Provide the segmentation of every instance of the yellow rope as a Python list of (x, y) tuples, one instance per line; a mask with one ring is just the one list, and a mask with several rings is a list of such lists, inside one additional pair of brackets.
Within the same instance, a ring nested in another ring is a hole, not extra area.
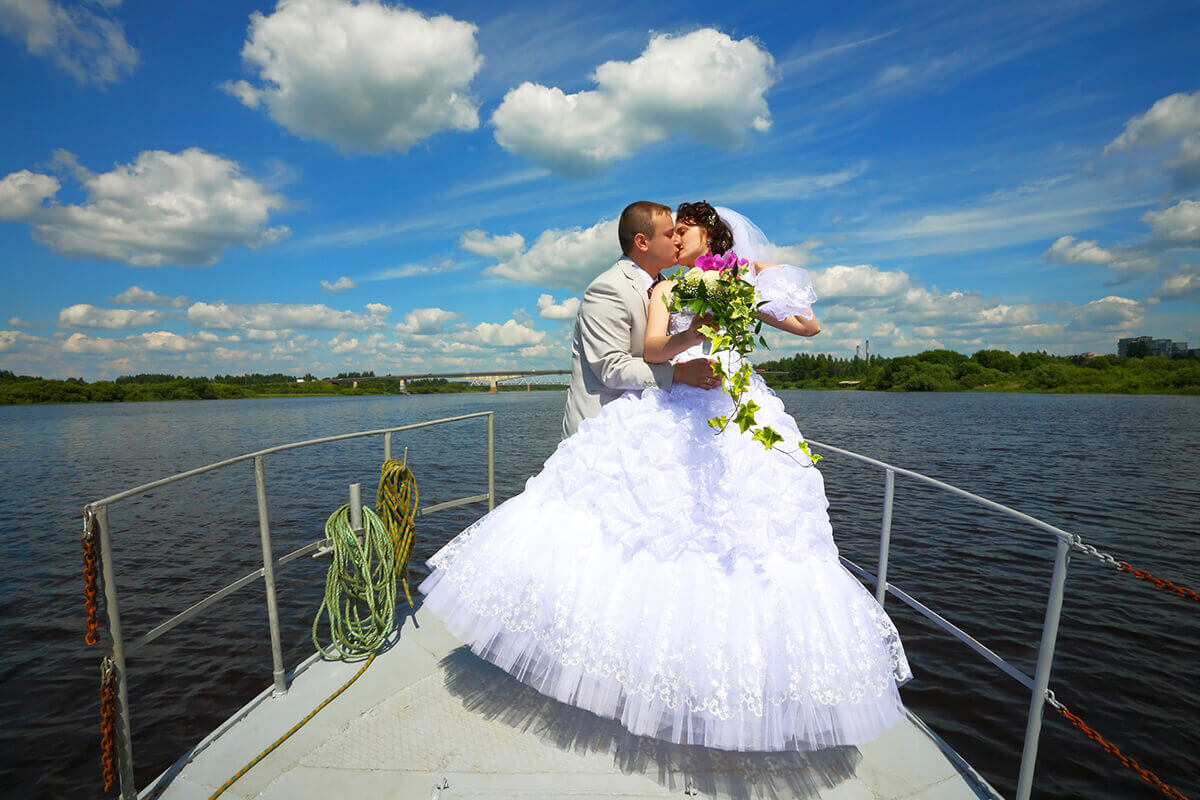
[(406, 568), (413, 548), (415, 519), (418, 509), (419, 494), (415, 478), (406, 464), (393, 459), (384, 462), (381, 472), (376, 510), (395, 546), (395, 569), (410, 607), (414, 605), (408, 581)]
[(243, 767), (215, 792), (208, 799), (215, 800), (239, 779), (266, 757), (310, 720), (327, 705), (335, 699), (359, 678), (376, 658), (376, 654), (372, 653), (357, 673), (335, 692), (328, 697), (290, 729)]

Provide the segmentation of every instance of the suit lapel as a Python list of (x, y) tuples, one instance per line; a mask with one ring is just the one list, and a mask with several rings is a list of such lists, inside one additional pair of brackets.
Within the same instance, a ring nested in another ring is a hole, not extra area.
[(648, 312), (648, 299), (642, 275), (643, 271), (631, 260), (627, 258), (622, 258), (618, 263), (629, 282), (629, 284), (641, 301), (641, 308), (644, 313)]

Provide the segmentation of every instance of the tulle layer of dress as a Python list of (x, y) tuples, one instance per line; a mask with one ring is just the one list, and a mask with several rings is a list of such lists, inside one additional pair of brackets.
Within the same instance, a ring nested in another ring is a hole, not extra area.
[[(732, 408), (727, 395), (680, 385), (667, 392), (655, 389), (620, 397), (563, 442), (523, 491), (468, 528), (431, 558), (432, 575), (421, 584), (426, 606), (477, 653), (548, 696), (619, 721), (632, 732), (681, 743), (731, 750), (771, 751), (861, 744), (904, 717), (897, 686), (912, 676), (898, 633), (875, 599), (837, 561), (821, 473), (802, 456), (771, 452), (735, 429), (716, 436), (705, 420)], [(770, 424), (794, 446), (802, 437), (777, 397), (756, 377), (750, 391), (761, 423)]]

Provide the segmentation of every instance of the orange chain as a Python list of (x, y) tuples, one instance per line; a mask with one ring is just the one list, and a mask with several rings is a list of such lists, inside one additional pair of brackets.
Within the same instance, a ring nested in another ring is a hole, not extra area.
[(1135, 569), (1126, 562), (1119, 562), (1118, 567), (1122, 572), (1129, 573), (1141, 580), (1153, 583), (1156, 587), (1173, 593), (1182, 598), (1200, 602), (1200, 594), (1190, 588), (1178, 585), (1168, 580), (1155, 577), (1147, 571)]
[(1151, 772), (1145, 769), (1135, 760), (1123, 754), (1120, 750), (1068, 709), (1060, 702), (1051, 698), (1050, 703), (1055, 709), (1090, 739), (1098, 744), (1107, 752), (1119, 760), (1125, 767), (1138, 774), (1142, 779), (1161, 790), (1165, 794), (1174, 800), (1189, 800), (1186, 796), (1173, 787), (1165, 783)]
[(97, 556), (95, 538), (98, 526), (94, 515), (89, 508), (85, 508), (84, 517), (84, 532), (82, 537), (83, 555), (84, 603), (86, 618), (85, 643), (90, 646), (97, 644), (99, 640), (97, 629)]
[(101, 750), (102, 772), (105, 792), (111, 791), (116, 782), (116, 734), (115, 730), (116, 720), (117, 686), (115, 665), (110, 657), (106, 657), (102, 663), (100, 712), (101, 720)]

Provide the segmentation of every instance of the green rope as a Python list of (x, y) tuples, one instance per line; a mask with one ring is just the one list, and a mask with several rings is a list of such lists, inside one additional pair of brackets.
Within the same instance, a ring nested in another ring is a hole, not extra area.
[[(328, 518), (325, 529), (332, 549), (323, 602), (314, 620), (312, 631), (314, 645), (326, 658), (346, 661), (368, 656), (377, 650), (394, 628), (396, 593), (395, 545), (383, 522), (367, 507), (362, 508), (364, 535), (362, 544), (354, 535), (350, 522), (350, 505), (343, 505)], [(318, 629), (327, 613), (331, 643), (328, 650), (319, 642)]]

